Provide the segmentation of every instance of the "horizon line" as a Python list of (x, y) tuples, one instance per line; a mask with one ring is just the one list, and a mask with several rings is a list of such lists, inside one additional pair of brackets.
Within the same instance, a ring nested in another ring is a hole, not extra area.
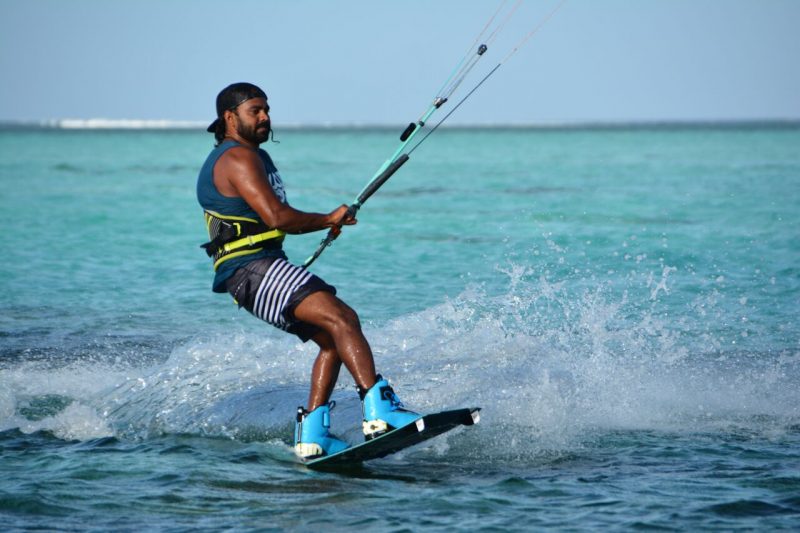
[[(585, 120), (493, 123), (487, 122), (442, 124), (441, 128), (452, 129), (612, 129), (666, 127), (800, 127), (800, 117), (794, 118), (701, 119), (648, 119), (626, 120)], [(91, 118), (87, 119), (13, 120), (0, 119), (0, 129), (110, 130), (206, 130), (207, 121), (198, 121), (159, 119), (117, 119)], [(389, 130), (405, 127), (407, 124), (351, 122), (336, 123), (326, 122), (315, 123), (290, 122), (277, 124), (278, 129), (291, 130), (336, 130), (359, 129)]]

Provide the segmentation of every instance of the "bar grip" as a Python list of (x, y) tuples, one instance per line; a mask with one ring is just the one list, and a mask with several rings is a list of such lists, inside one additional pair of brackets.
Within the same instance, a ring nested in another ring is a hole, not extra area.
[(362, 204), (384, 184), (410, 157), (406, 154), (402, 154), (394, 161), (375, 179), (368, 186), (359, 196), (357, 199), (358, 208)]
[(400, 141), (405, 142), (414, 131), (416, 128), (416, 124), (412, 122), (408, 126), (401, 135), (400, 137)]

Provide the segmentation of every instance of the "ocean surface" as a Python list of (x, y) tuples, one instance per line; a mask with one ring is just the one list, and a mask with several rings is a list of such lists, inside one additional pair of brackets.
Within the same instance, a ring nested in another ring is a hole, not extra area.
[[(5, 223), (0, 270), (0, 528), (4, 531), (418, 531), (639, 530), (800, 530), (800, 125), (518, 129), (449, 129), (437, 131), (363, 208), (358, 219), (312, 267), (359, 313), (378, 365), (407, 405), (421, 411), (481, 405), (482, 422), (381, 460), (341, 473), (316, 473), (297, 463), (290, 448), (294, 409), (305, 401), (315, 349), (239, 311), (228, 296), (211, 293), (211, 264), (199, 246), (207, 237), (194, 191), (197, 172), (212, 144), (212, 136), (196, 130), (71, 130), (25, 128), (0, 130), (0, 207)], [(396, 144), (400, 129), (282, 129), (277, 125), (278, 144), (265, 144), (282, 173), (292, 205), (321, 212), (351, 202)], [(344, 371), (334, 395), (333, 431), (357, 443), (360, 409), (351, 379)], [(286, 252), (298, 263), (312, 253), (323, 233), (288, 238)]]

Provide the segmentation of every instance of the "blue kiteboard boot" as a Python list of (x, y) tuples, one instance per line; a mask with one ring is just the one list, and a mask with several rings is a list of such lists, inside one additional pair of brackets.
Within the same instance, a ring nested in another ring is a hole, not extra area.
[(307, 460), (335, 453), (350, 447), (347, 443), (330, 434), (330, 411), (335, 406), (335, 402), (326, 403), (309, 412), (301, 406), (298, 409), (295, 428), (295, 454), (301, 458)]
[(378, 381), (366, 392), (359, 388), (358, 390), (362, 400), (363, 420), (362, 428), (367, 441), (390, 431), (413, 423), (422, 418), (421, 414), (405, 409), (387, 380), (378, 375)]

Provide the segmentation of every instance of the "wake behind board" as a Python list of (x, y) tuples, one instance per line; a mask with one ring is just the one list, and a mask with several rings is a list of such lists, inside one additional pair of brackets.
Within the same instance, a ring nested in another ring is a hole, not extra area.
[(352, 465), (383, 457), (432, 438), (462, 425), (469, 426), (479, 422), (479, 414), (480, 408), (464, 408), (425, 415), (414, 423), (391, 431), (371, 440), (355, 445), (333, 454), (308, 461), (304, 464), (313, 469), (322, 469)]

